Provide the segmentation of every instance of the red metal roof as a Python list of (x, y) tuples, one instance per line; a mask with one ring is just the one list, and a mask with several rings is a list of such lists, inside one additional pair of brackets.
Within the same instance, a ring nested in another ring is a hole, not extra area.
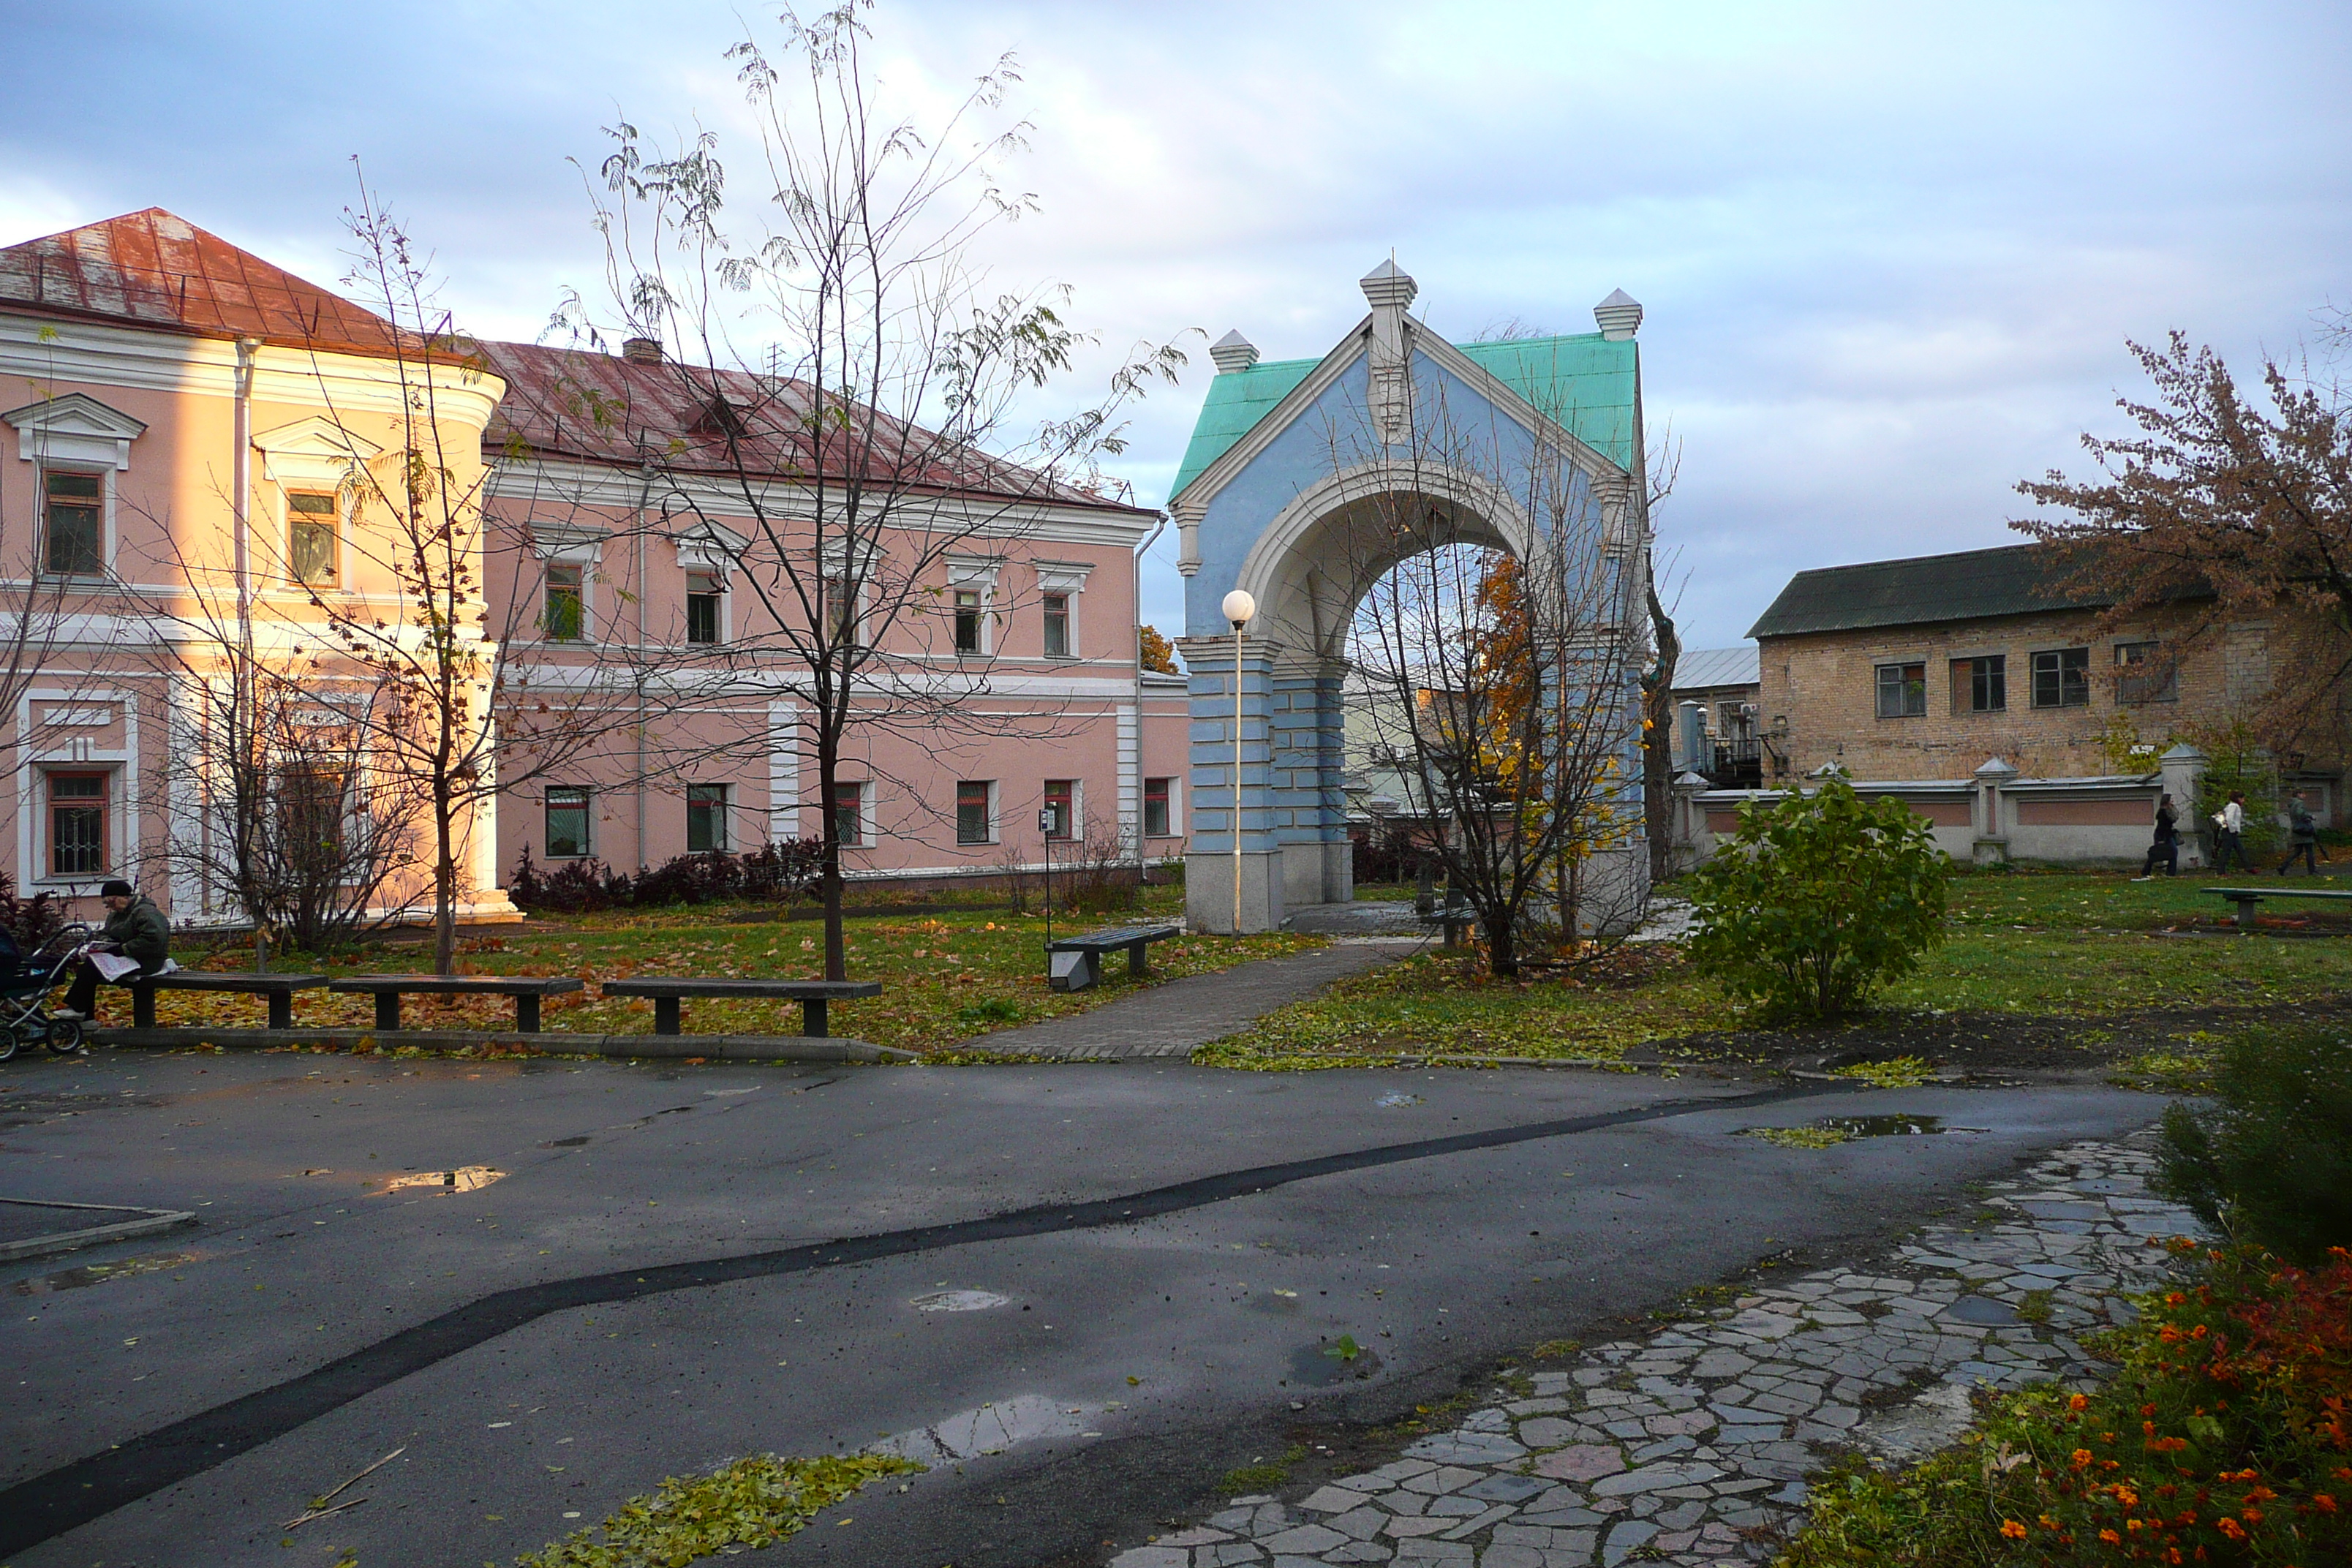
[(645, 363), (603, 353), (485, 341), (472, 345), (485, 368), (509, 387), (484, 438), (493, 453), (520, 447), (544, 457), (635, 468), (649, 462), (665, 472), (789, 480), (822, 470), (836, 481), (861, 468), (868, 482), (1002, 499), (1023, 499), (1150, 517), (1157, 514), (1065, 483), (885, 416), (876, 416), (871, 429), (847, 432), (827, 420), (823, 442), (811, 431), (809, 387), (803, 382), (691, 365), (671, 359)]
[(150, 208), (0, 249), (0, 307), (18, 307), (57, 316), (116, 321), (206, 337), (254, 337), (279, 346), (380, 353), (391, 346), (393, 328), (383, 318), (282, 269), (161, 208)]

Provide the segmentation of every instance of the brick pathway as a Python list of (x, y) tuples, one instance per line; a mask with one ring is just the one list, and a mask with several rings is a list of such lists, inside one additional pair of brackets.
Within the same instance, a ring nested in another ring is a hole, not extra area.
[(1244, 1496), (1198, 1526), (1116, 1555), (1111, 1568), (1454, 1563), (1472, 1568), (1613, 1568), (1639, 1549), (1646, 1561), (1730, 1565), (1767, 1560), (1803, 1519), (1806, 1475), (1844, 1450), (1895, 1460), (1933, 1451), (1966, 1427), (1970, 1386), (2090, 1381), (2097, 1374), (2077, 1337), (2129, 1315), (2118, 1295), (2156, 1288), (2168, 1262), (2149, 1238), (2200, 1232), (2193, 1215), (2145, 1192), (2152, 1163), (2145, 1135), (2124, 1145), (2089, 1142), (2062, 1150), (1990, 1194), (1991, 1224), (1932, 1227), (1864, 1270), (1827, 1269), (1769, 1287), (1646, 1336), (1597, 1346), (1492, 1398), (1454, 1431), (1416, 1440), (1395, 1463), (1319, 1488), (1296, 1501)]
[(1150, 1058), (1184, 1056), (1202, 1044), (1235, 1032), (1269, 1012), (1311, 995), (1335, 981), (1409, 954), (1424, 945), (1420, 938), (1399, 941), (1344, 941), (1278, 959), (1261, 961), (1162, 984), (1083, 1014), (992, 1034), (965, 1043), (959, 1048), (1082, 1059)]

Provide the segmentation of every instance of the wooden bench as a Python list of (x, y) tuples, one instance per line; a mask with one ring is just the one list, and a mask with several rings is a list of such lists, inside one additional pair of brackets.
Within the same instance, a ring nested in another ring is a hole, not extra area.
[(539, 977), (476, 975), (446, 976), (425, 974), (378, 974), (348, 976), (328, 983), (331, 993), (373, 994), (376, 1028), (383, 1030), (401, 1029), (401, 996), (404, 994), (506, 994), (515, 999), (517, 1032), (541, 1033), (541, 998), (583, 991), (584, 983), (572, 976)]
[(279, 1030), (292, 1027), (291, 1001), (294, 992), (321, 988), (330, 983), (325, 974), (222, 973), (181, 970), (129, 982), (132, 995), (133, 1028), (155, 1028), (155, 991), (165, 990), (262, 994), (268, 998), (268, 1026)]
[(785, 999), (802, 1003), (804, 1037), (827, 1038), (829, 1002), (877, 996), (883, 993), (879, 982), (820, 981), (748, 978), (648, 978), (606, 981), (600, 987), (605, 996), (651, 997), (656, 1003), (656, 1035), (681, 1035), (682, 1000), (694, 997)]
[(1100, 963), (1105, 954), (1123, 950), (1128, 953), (1130, 977), (1140, 978), (1148, 974), (1148, 949), (1150, 944), (1180, 935), (1180, 927), (1171, 924), (1118, 927), (1056, 940), (1048, 944), (1050, 988), (1065, 992), (1082, 990), (1099, 982)]
[(2337, 891), (2315, 889), (2294, 889), (2282, 886), (2256, 889), (2234, 888), (2210, 888), (2204, 890), (2231, 900), (2236, 906), (2236, 923), (2241, 930), (2252, 931), (2255, 916), (2255, 906), (2267, 898), (2290, 898), (2336, 900), (2352, 900), (2352, 891)]
[(1449, 905), (1439, 910), (1417, 917), (1424, 926), (1435, 926), (1443, 928), (1444, 947), (1453, 948), (1460, 946), (1462, 934), (1465, 931), (1475, 931), (1479, 922), (1479, 917), (1475, 910), (1465, 905)]

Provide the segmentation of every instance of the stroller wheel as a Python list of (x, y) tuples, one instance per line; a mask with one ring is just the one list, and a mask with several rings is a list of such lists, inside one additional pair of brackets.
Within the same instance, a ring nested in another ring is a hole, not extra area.
[[(83, 1026), (77, 1020), (52, 1020), (48, 1026), (46, 1041), (48, 1052), (59, 1056), (74, 1054), (82, 1048)], [(10, 1046), (13, 1050), (14, 1043), (12, 1037)]]
[(13, 1028), (0, 1027), (0, 1062), (12, 1058), (19, 1047), (19, 1041), (16, 1034)]

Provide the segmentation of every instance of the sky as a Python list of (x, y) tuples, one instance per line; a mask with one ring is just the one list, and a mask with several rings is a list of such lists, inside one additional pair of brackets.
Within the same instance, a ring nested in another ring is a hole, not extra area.
[[(2328, 307), (2352, 304), (2352, 8), (2337, 5), (1450, 4), (886, 2), (870, 13), (876, 75), (887, 100), (923, 120), (1008, 51), (1023, 77), (1008, 107), (1034, 128), (1003, 177), (1039, 211), (976, 242), (992, 286), (1068, 285), (1070, 318), (1101, 342), (1055, 396), (1085, 407), (1122, 351), (1192, 331), (1190, 371), (1134, 410), (1127, 451), (1108, 466), (1146, 504), (1163, 500), (1210, 372), (1205, 342), (1237, 327), (1269, 358), (1319, 357), (1364, 313), (1355, 279), (1391, 255), (1421, 283), (1415, 312), (1458, 342), (1511, 322), (1549, 331), (1592, 331), (1591, 306), (1621, 287), (1647, 309), (1640, 335), (1650, 440), (1680, 453), (1675, 489), (1655, 513), (1662, 573), (1688, 647), (1735, 642), (1797, 569), (2013, 542), (2019, 479), (2085, 468), (2081, 434), (2121, 430), (2116, 398), (2145, 389), (2126, 345), (2179, 330), (2250, 371), (2262, 355), (2299, 356)], [(477, 335), (535, 338), (567, 288), (599, 297), (604, 261), (583, 180), (621, 118), (664, 141), (712, 132), (740, 201), (757, 202), (755, 143), (725, 48), (750, 29), (773, 39), (772, 11), (688, 1), (404, 0), (402, 5), (0, 1), (0, 245), (157, 205), (320, 283), (343, 274), (354, 164), (433, 257), (445, 304)], [(1182, 624), (1172, 529), (1147, 560), (1144, 617), (1171, 631)]]

